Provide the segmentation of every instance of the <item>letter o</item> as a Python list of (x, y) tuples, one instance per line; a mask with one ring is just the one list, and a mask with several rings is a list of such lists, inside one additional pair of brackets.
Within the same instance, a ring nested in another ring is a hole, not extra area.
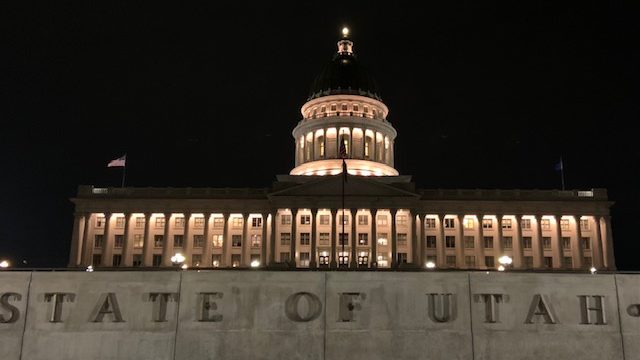
[[(298, 292), (288, 297), (285, 303), (285, 315), (291, 320), (297, 322), (308, 322), (316, 319), (322, 314), (322, 304), (319, 298), (314, 294), (307, 292)], [(306, 298), (309, 308), (307, 313), (305, 316), (301, 316), (298, 311), (298, 305), (301, 298)]]
[(633, 317), (640, 317), (640, 304), (632, 304), (627, 307), (627, 314)]

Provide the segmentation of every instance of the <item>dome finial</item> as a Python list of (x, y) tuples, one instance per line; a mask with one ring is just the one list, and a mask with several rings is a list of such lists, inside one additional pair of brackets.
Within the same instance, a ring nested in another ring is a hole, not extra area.
[(338, 43), (338, 54), (343, 55), (353, 55), (353, 43), (349, 38), (350, 33), (350, 29), (346, 26), (342, 28), (342, 37)]

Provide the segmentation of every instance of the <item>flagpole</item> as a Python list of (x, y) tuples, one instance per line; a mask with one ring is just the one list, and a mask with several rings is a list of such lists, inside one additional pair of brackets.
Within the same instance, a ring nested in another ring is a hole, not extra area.
[(560, 161), (561, 179), (562, 189), (564, 192), (565, 188), (564, 169), (563, 159), (561, 156)]
[(125, 156), (125, 162), (123, 168), (122, 181), (121, 186), (123, 189), (125, 185), (126, 169), (126, 153)]
[[(344, 157), (342, 160), (343, 164), (342, 185), (342, 191), (341, 195), (342, 201), (342, 234), (341, 249), (342, 255), (338, 258), (341, 258), (341, 262), (344, 262), (345, 248), (345, 213), (344, 215), (345, 209), (345, 183), (346, 173), (344, 173), (346, 170), (346, 163)], [(342, 265), (344, 264), (339, 264), (339, 268)], [(353, 219), (350, 220), (353, 221)]]

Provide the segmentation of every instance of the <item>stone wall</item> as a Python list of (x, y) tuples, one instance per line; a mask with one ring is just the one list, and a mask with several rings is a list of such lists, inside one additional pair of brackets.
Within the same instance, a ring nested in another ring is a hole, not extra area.
[(0, 359), (383, 359), (640, 359), (640, 290), (640, 276), (623, 274), (551, 274), (475, 272), (309, 272), (227, 271), (171, 271), (97, 272), (0, 272)]

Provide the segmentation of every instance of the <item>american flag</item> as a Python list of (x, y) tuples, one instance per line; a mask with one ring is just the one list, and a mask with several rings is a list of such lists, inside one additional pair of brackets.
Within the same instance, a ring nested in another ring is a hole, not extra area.
[(346, 139), (343, 139), (343, 141), (341, 141), (340, 146), (339, 153), (340, 151), (340, 156), (342, 159), (346, 159), (348, 156), (347, 157), (346, 143)]
[(126, 154), (121, 157), (110, 161), (107, 166), (108, 167), (122, 167), (126, 166)]

